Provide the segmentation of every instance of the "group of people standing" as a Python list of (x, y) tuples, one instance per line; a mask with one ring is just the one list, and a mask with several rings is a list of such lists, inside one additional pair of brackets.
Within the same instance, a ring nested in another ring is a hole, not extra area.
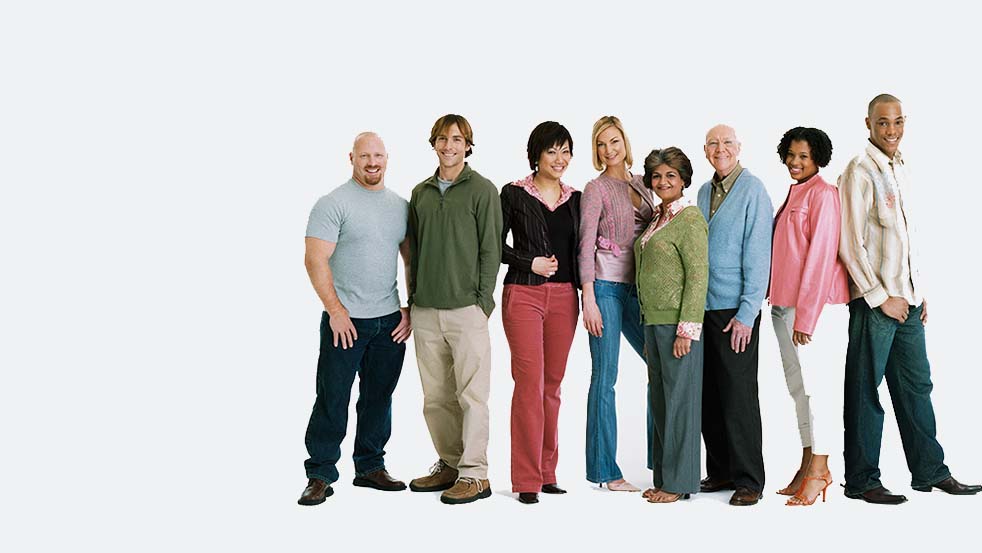
[[(391, 398), (401, 371), (406, 341), (413, 332), (424, 398), (423, 413), (438, 459), (428, 474), (410, 481), (413, 492), (441, 491), (444, 504), (466, 503), (490, 496), (487, 457), (491, 352), (488, 324), (499, 265), (506, 264), (501, 316), (510, 351), (514, 390), (511, 406), (511, 489), (522, 503), (537, 503), (539, 493), (562, 494), (556, 478), (560, 390), (581, 307), (592, 359), (586, 426), (586, 478), (613, 491), (641, 491), (625, 480), (616, 460), (617, 430), (614, 392), (622, 335), (648, 367), (648, 460), (654, 484), (641, 495), (651, 503), (672, 503), (698, 492), (732, 491), (730, 505), (756, 505), (765, 487), (757, 375), (761, 305), (768, 298), (788, 388), (794, 401), (802, 447), (802, 462), (783, 493), (789, 505), (812, 505), (832, 482), (828, 456), (844, 448), (846, 497), (893, 505), (907, 500), (881, 486), (878, 464), (883, 415), (876, 388), (886, 377), (915, 490), (975, 495), (982, 487), (961, 484), (950, 475), (937, 440), (923, 330), (928, 314), (918, 283), (916, 245), (910, 226), (909, 183), (898, 148), (905, 120), (899, 99), (884, 93), (868, 105), (869, 146), (847, 166), (836, 188), (817, 174), (831, 159), (832, 143), (821, 129), (794, 127), (783, 136), (776, 151), (793, 181), (777, 215), (762, 182), (739, 163), (740, 143), (733, 128), (720, 124), (707, 132), (704, 153), (715, 172), (693, 201), (684, 194), (692, 180), (692, 161), (676, 146), (651, 150), (637, 175), (629, 138), (619, 118), (605, 115), (593, 125), (591, 161), (600, 174), (580, 192), (561, 181), (573, 155), (573, 138), (563, 125), (548, 120), (534, 128), (526, 145), (531, 174), (498, 189), (464, 161), (474, 151), (474, 133), (465, 117), (449, 114), (435, 121), (428, 139), (440, 162), (434, 174), (415, 187), (408, 203), (383, 185), (388, 154), (378, 135), (360, 133), (351, 151), (352, 179), (317, 202), (309, 218), (306, 241), (306, 269), (323, 306), (316, 398), (306, 434), (308, 483), (298, 503), (316, 505), (332, 494), (354, 376), (359, 375), (354, 485), (396, 492), (407, 487), (386, 472), (383, 449), (390, 435)], [(850, 320), (845, 368), (811, 361), (812, 338), (835, 340), (820, 318), (824, 305), (849, 303)], [(405, 262), (409, 307), (401, 307), (396, 285), (398, 256)], [(701, 480), (700, 434), (707, 448), (706, 477)]]

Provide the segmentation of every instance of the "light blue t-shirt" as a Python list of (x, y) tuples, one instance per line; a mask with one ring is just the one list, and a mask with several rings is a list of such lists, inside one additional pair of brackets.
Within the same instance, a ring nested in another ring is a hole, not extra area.
[(408, 202), (388, 189), (373, 191), (367, 190), (352, 179), (318, 200), (310, 214), (305, 236), (336, 243), (336, 248), (329, 261), (336, 291), (341, 302), (353, 318), (374, 318), (390, 314), (398, 310), (400, 305), (396, 281), (399, 255), (399, 245), (407, 236)]

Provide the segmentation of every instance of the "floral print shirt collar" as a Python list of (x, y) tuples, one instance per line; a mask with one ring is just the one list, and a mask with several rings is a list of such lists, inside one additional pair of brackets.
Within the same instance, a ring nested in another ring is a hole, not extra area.
[(695, 204), (688, 198), (684, 196), (669, 204), (666, 216), (662, 217), (662, 212), (663, 208), (662, 203), (655, 207), (652, 220), (648, 227), (641, 237), (641, 246), (643, 247), (654, 233), (667, 225), (680, 211)]
[(561, 194), (555, 206), (550, 206), (543, 198), (539, 192), (533, 181), (535, 173), (532, 173), (523, 179), (512, 182), (513, 185), (521, 187), (529, 194), (536, 199), (551, 211), (554, 211), (569, 199), (576, 190), (560, 181)]

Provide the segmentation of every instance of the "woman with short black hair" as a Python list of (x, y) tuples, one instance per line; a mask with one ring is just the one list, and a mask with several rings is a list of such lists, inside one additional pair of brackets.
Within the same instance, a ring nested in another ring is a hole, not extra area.
[[(512, 488), (522, 503), (538, 503), (538, 492), (560, 494), (566, 491), (557, 486), (556, 467), (558, 460), (558, 415), (560, 404), (560, 387), (579, 314), (578, 295), (577, 240), (580, 216), (580, 193), (560, 181), (572, 157), (573, 141), (567, 129), (559, 123), (548, 121), (537, 125), (528, 139), (527, 152), (531, 175), (502, 187), (501, 204), (503, 213), (502, 262), (508, 265), (502, 298), (502, 321), (511, 352), (512, 375), (515, 382), (511, 411), (511, 466)], [(511, 247), (506, 242), (509, 231), (512, 235)]]

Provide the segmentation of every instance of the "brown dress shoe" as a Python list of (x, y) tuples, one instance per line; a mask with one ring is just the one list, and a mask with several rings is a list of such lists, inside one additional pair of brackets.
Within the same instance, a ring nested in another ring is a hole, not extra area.
[(725, 490), (734, 490), (735, 488), (734, 483), (730, 480), (717, 479), (712, 477), (708, 477), (700, 481), (700, 492), (709, 493)]
[(882, 486), (860, 493), (843, 492), (846, 497), (852, 499), (860, 499), (869, 503), (875, 504), (898, 505), (908, 501), (905, 496), (898, 494), (894, 494)]
[(746, 487), (740, 486), (736, 490), (729, 500), (729, 504), (735, 506), (751, 506), (756, 504), (761, 498), (761, 493)]
[(327, 498), (333, 494), (333, 489), (328, 483), (322, 480), (311, 478), (298, 501), (298, 505), (317, 505), (323, 503)]
[(400, 491), (406, 489), (406, 484), (391, 477), (384, 468), (364, 475), (355, 477), (353, 481), (353, 486), (368, 487), (383, 491)]
[(418, 492), (427, 492), (447, 490), (453, 486), (458, 477), (458, 473), (457, 469), (451, 467), (441, 459), (437, 463), (432, 466), (428, 476), (421, 477), (414, 479), (410, 482), (409, 488), (413, 491)]
[(928, 486), (924, 486), (914, 487), (915, 490), (923, 492), (930, 492), (932, 488), (936, 488), (949, 494), (958, 495), (973, 495), (982, 491), (982, 486), (978, 485), (966, 485), (959, 482), (951, 476), (941, 481)]
[(491, 494), (489, 480), (463, 477), (458, 479), (454, 486), (442, 493), (440, 499), (444, 504), (460, 504), (469, 503), (481, 499), (489, 497)]

